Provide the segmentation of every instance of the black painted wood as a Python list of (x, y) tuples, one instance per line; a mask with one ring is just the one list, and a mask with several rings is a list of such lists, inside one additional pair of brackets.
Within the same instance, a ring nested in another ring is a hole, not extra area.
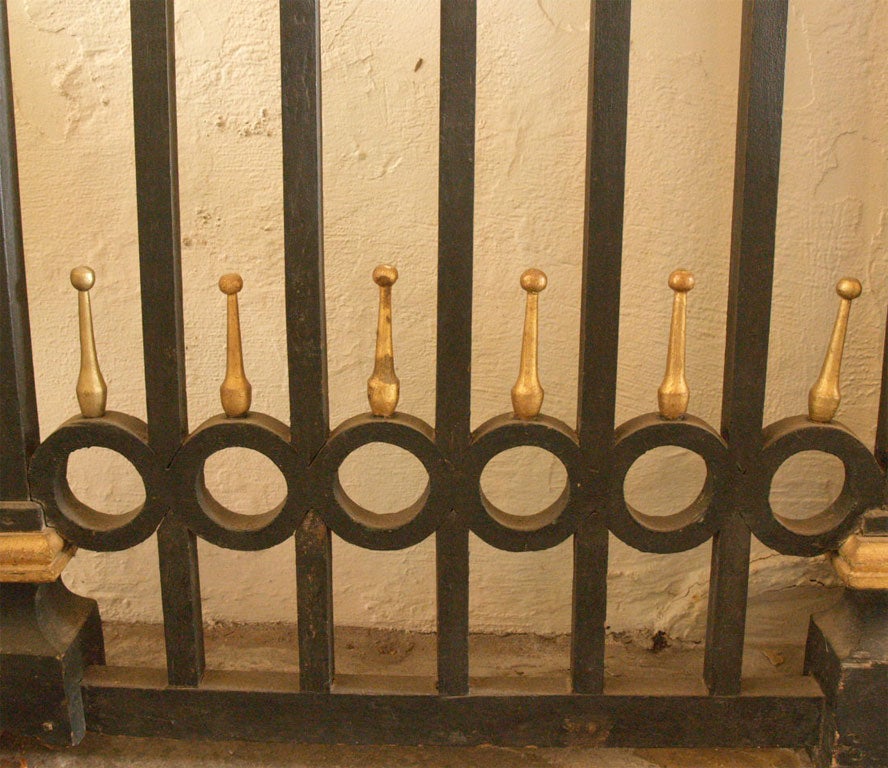
[[(184, 337), (180, 246), (176, 117), (174, 0), (130, 0), (136, 183), (145, 378), (149, 444), (165, 467), (169, 463), (187, 432)], [(158, 532), (163, 614), (178, 617), (173, 626), (186, 629), (173, 638), (167, 629), (167, 656), (171, 684), (196, 685), (204, 666), (197, 552), (195, 535), (180, 525), (162, 525)]]
[[(685, 551), (698, 546), (709, 539), (723, 524), (729, 510), (726, 502), (730, 492), (730, 470), (726, 446), (717, 432), (699, 418), (690, 415), (669, 421), (658, 414), (646, 414), (630, 420), (617, 428), (615, 446), (611, 458), (611, 499), (608, 528), (621, 540), (639, 551), (665, 553)], [(652, 516), (631, 507), (625, 498), (624, 483), (632, 464), (651, 449), (666, 445), (681, 447), (692, 451), (705, 460), (707, 473), (703, 487), (697, 498), (685, 509), (668, 516)]]
[[(199, 685), (205, 667), (204, 635), (201, 619), (200, 587), (196, 538), (176, 516), (167, 516), (157, 529), (157, 542), (160, 561), (166, 569), (165, 578), (168, 584), (184, 585), (183, 593), (174, 599), (162, 599), (162, 605), (165, 641), (167, 650), (167, 671), (170, 684), (179, 685)], [(179, 644), (184, 642), (184, 648), (180, 651), (176, 650)]]
[(631, 4), (630, 0), (595, 0), (591, 7), (585, 208), (577, 433), (591, 473), (588, 504), (591, 519), (585, 520), (577, 533), (574, 548), (573, 618), (571, 656), (574, 691), (585, 693), (600, 693), (604, 678), (604, 628), (606, 623), (608, 535), (604, 520), (608, 510), (610, 479), (609, 471), (615, 413), (623, 223)]
[[(454, 507), (452, 491), (454, 485), (451, 471), (434, 442), (434, 432), (428, 424), (413, 416), (396, 413), (392, 417), (381, 418), (366, 414), (350, 418), (337, 427), (311, 467), (313, 503), (329, 527), (345, 540), (360, 547), (379, 550), (403, 549), (418, 543), (434, 532), (447, 512)], [(399, 446), (410, 453), (421, 462), (428, 476), (427, 488), (418, 500), (404, 509), (383, 516), (362, 507), (349, 498), (339, 483), (338, 470), (348, 456), (362, 446), (379, 442)]]
[(43, 510), (40, 505), (32, 501), (0, 501), (0, 532), (33, 531), (38, 531), (42, 529), (44, 523)]
[(280, 0), (282, 131), (285, 285), (288, 362), (292, 440), (303, 465), (307, 466), (323, 445), (329, 430), (325, 318), (324, 309), (323, 226), (321, 154), (321, 91), (319, 2), (315, 0)]
[(70, 593), (60, 580), (47, 583), (0, 583), (0, 731), (8, 730), (35, 738), (46, 744), (57, 747), (78, 744), (83, 737), (86, 729), (81, 683), (84, 668), (88, 665), (103, 664), (105, 660), (100, 617), (96, 602)]
[[(838, 422), (816, 423), (804, 416), (781, 419), (764, 430), (764, 441), (756, 472), (748, 481), (757, 491), (755, 496), (760, 502), (743, 510), (744, 519), (758, 539), (771, 548), (783, 554), (811, 557), (824, 554), (838, 548), (859, 525), (862, 515), (882, 505), (884, 489), (884, 479), (876, 459), (867, 447), (846, 427)], [(806, 450), (815, 450), (834, 455), (842, 461), (845, 471), (845, 479), (839, 496), (825, 509), (802, 520), (783, 519), (773, 511), (769, 499), (769, 491), (774, 475), (783, 463), (792, 456)]]
[[(477, 4), (475, 0), (442, 0), (440, 7), (440, 64), (437, 307), (436, 398), (435, 430), (438, 447), (457, 475), (453, 488), (473, 493), (466, 485), (464, 463), (470, 432), (471, 400), (472, 290), (473, 272)], [(468, 535), (459, 529), (460, 509), (436, 535), (438, 658), (439, 687), (442, 693), (457, 694), (468, 691), (468, 616), (469, 564)]]
[[(471, 473), (465, 481), (466, 490), (472, 494), (464, 503), (471, 531), (492, 546), (507, 551), (527, 551), (551, 548), (572, 535), (586, 511), (587, 468), (574, 430), (559, 420), (543, 415), (530, 420), (520, 419), (511, 414), (504, 414), (486, 421), (473, 432), (469, 455)], [(566, 486), (559, 498), (547, 508), (531, 515), (514, 515), (496, 507), (481, 490), (481, 476), (486, 465), (497, 455), (518, 445), (539, 447), (557, 457), (565, 467), (568, 476)]]
[[(64, 423), (37, 447), (30, 466), (32, 495), (34, 499), (43, 506), (47, 522), (56, 528), (63, 537), (81, 547), (95, 551), (110, 551), (127, 549), (138, 544), (151, 536), (172, 504), (168, 478), (156, 455), (148, 444), (148, 429), (144, 422), (126, 414), (108, 411), (102, 417), (90, 418), (75, 416)], [(100, 447), (112, 450), (128, 459), (142, 479), (146, 497), (144, 503), (126, 513), (117, 515), (104, 513), (91, 508), (73, 495), (67, 481), (68, 459), (73, 452), (90, 447)]]
[[(0, 485), (0, 501), (20, 501), (29, 499), (27, 467), (29, 459), (39, 441), (36, 400), (31, 345), (18, 181), (17, 154), (9, 36), (6, 2), (0, 4), (0, 244), (2, 251), (0, 262), (0, 358), (4, 369), (0, 381)], [(28, 526), (28, 515), (24, 513), (16, 525)], [(17, 517), (14, 509), (8, 508), (5, 515), (11, 519)]]
[[(306, 488), (306, 474), (290, 441), (290, 431), (287, 426), (270, 416), (254, 412), (239, 418), (229, 418), (223, 415), (212, 417), (191, 433), (175, 457), (169, 474), (177, 500), (176, 513), (195, 534), (219, 547), (248, 551), (271, 548), (292, 536), (304, 512), (304, 502), (309, 494)], [(287, 494), (282, 502), (270, 510), (254, 510), (249, 515), (230, 510), (214, 498), (204, 482), (204, 466), (209, 456), (230, 447), (242, 447), (263, 454), (277, 467), (287, 484)]]
[(167, 688), (156, 672), (98, 668), (90, 669), (83, 686), (88, 729), (102, 733), (175, 738), (206, 738), (319, 743), (414, 745), (452, 745), (654, 747), (770, 746), (796, 748), (815, 744), (823, 696), (812, 679), (790, 678), (784, 683), (739, 697), (716, 697), (682, 692), (656, 696), (637, 694), (590, 695), (515, 693), (515, 680), (485, 681), (484, 691), (468, 696), (447, 697), (415, 692), (425, 689), (426, 681), (402, 678), (396, 691), (373, 693), (374, 680), (356, 678), (337, 683), (333, 694), (299, 693), (296, 675), (226, 672), (207, 672), (205, 689)]
[(805, 659), (805, 672), (819, 681), (826, 698), (818, 742), (812, 751), (817, 768), (884, 768), (888, 763), (888, 715), (884, 706), (888, 700), (888, 593), (884, 590), (846, 590), (842, 599), (829, 610), (811, 616)]
[[(285, 286), (291, 437), (301, 467), (305, 469), (321, 449), (329, 433), (324, 295), (321, 128), (320, 5), (317, 0), (280, 0), (280, 14)], [(332, 556), (330, 530), (321, 531), (313, 517), (313, 523), (296, 531), (297, 603), (299, 622), (300, 667), (304, 685), (326, 691), (333, 674), (332, 639)]]
[(732, 516), (713, 539), (704, 674), (711, 693), (726, 695), (739, 693), (745, 625), (750, 547), (750, 532), (740, 516), (742, 510), (759, 504), (758, 487), (751, 483), (761, 445), (767, 364), (778, 190), (788, 0), (743, 0), (740, 69), (730, 273), (722, 412), (722, 434), (728, 443), (733, 473)]
[[(880, 395), (875, 448), (875, 455), (884, 472), (888, 467), (888, 319), (886, 319), (886, 327), (884, 341), (883, 365), (882, 370)], [(886, 483), (885, 495), (888, 499), (888, 483)]]
[[(38, 447), (19, 222), (5, 3), (1, 2), (0, 222), (3, 247), (0, 352), (15, 364), (1, 378), (16, 413), (1, 415), (0, 502), (2, 530), (39, 527), (39, 507), (69, 540), (96, 550), (128, 549), (158, 530), (168, 672), (91, 668), (84, 684), (87, 726), (107, 733), (347, 743), (664, 746), (824, 746), (823, 755), (850, 741), (824, 741), (841, 716), (856, 729), (879, 716), (880, 677), (855, 667), (839, 687), (843, 666), (858, 665), (857, 640), (884, 657), (884, 601), (814, 620), (808, 667), (826, 689), (826, 698), (807, 678), (740, 682), (751, 531), (778, 551), (811, 557), (839, 544), (866, 510), (884, 501), (885, 479), (870, 451), (840, 424), (818, 425), (794, 417), (762, 429), (776, 213), (787, 1), (744, 0), (725, 384), (721, 435), (693, 416), (669, 423), (650, 413), (614, 428), (626, 136), (630, 10), (629, 0), (595, 0), (592, 7), (578, 431), (545, 416), (526, 423), (501, 415), (469, 434), (475, 126), (476, 1), (442, 1), (436, 426), (402, 413), (388, 419), (359, 415), (329, 433), (323, 285), (319, 1), (281, 0), (285, 277), (291, 425), (255, 413), (243, 419), (212, 418), (187, 437), (179, 244), (172, 0), (131, 0), (137, 187), (148, 423), (114, 412), (100, 419), (72, 418)], [(715, 532), (705, 671), (710, 696), (651, 680), (647, 690), (603, 683), (608, 528), (638, 550), (669, 553), (696, 546)], [(575, 536), (571, 695), (564, 680), (474, 680), (468, 695), (469, 531), (505, 551), (541, 549)], [(438, 689), (430, 678), (334, 679), (331, 531), (367, 549), (403, 549), (435, 533), (438, 613)], [(196, 534), (224, 548), (265, 549), (295, 534), (301, 674), (209, 673), (205, 676)], [(348, 453), (373, 440), (399, 444), (423, 462), (431, 482), (419, 503), (383, 519), (350, 501), (337, 482), (337, 469)], [(622, 478), (637, 456), (659, 445), (686, 445), (706, 457), (709, 477), (699, 500), (672, 519), (651, 519), (624, 504)], [(553, 507), (527, 519), (510, 516), (480, 494), (480, 472), (493, 455), (529, 443), (554, 452), (569, 470), (568, 489)], [(289, 482), (286, 501), (263, 515), (238, 515), (212, 499), (203, 482), (203, 464), (210, 454), (232, 444), (255, 448), (273, 460)], [(776, 518), (767, 501), (769, 479), (788, 455), (813, 448), (842, 457), (848, 481), (836, 504), (805, 524)], [(90, 445), (108, 446), (130, 459), (146, 483), (146, 504), (126, 516), (104, 516), (75, 500), (64, 478), (69, 452)], [(4, 703), (64, 705), (80, 696), (78, 661), (67, 671), (44, 658), (4, 678)], [(46, 639), (25, 622), (12, 634), (7, 629), (28, 612), (7, 596), (55, 594), (59, 586), (28, 589), (4, 586), (3, 652), (30, 636), (38, 656)], [(888, 338), (875, 454), (884, 468), (888, 449)], [(40, 706), (13, 717), (12, 728), (39, 723)], [(91, 648), (102, 641), (97, 616), (89, 609)], [(21, 680), (55, 680), (35, 697)], [(885, 520), (868, 518), (868, 532), (883, 534)]]
[(468, 667), (469, 651), (468, 645), (469, 581), (469, 535), (467, 527), (456, 511), (449, 511), (435, 535), (436, 551), (437, 650), (437, 680), (438, 690), (441, 695), (454, 696), (466, 694), (469, 689)]
[(329, 529), (315, 512), (309, 512), (303, 520), (296, 536), (297, 592), (297, 619), (300, 642), (300, 684), (302, 691), (329, 692), (335, 671), (332, 580), (332, 543)]

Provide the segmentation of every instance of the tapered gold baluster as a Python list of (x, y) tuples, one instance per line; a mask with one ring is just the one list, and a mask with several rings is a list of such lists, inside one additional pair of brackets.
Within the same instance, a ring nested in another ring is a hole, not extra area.
[(96, 350), (89, 292), (95, 283), (95, 273), (90, 267), (81, 266), (71, 270), (70, 279), (72, 284), (78, 292), (79, 331), (81, 352), (80, 370), (76, 388), (77, 399), (83, 416), (89, 418), (104, 416), (107, 397), (107, 386), (99, 367)]
[(819, 377), (809, 391), (808, 403), (809, 419), (818, 422), (828, 422), (832, 420), (841, 402), (840, 381), (840, 371), (851, 302), (861, 294), (862, 288), (860, 281), (853, 278), (843, 278), (836, 284), (836, 291), (841, 300), (830, 341)]
[(532, 419), (539, 415), (545, 394), (538, 377), (538, 316), (539, 294), (547, 287), (547, 277), (540, 269), (530, 268), (521, 275), (520, 282), (521, 286), (527, 293), (519, 372), (518, 378), (511, 391), (511, 398), (515, 417), (522, 419)]
[(219, 288), (227, 297), (227, 361), (225, 378), (220, 388), (222, 407), (227, 417), (242, 417), (248, 413), (251, 403), (252, 388), (244, 372), (238, 300), (237, 295), (243, 287), (243, 281), (240, 275), (232, 273), (224, 275), (219, 279)]
[(660, 415), (668, 419), (676, 419), (686, 414), (690, 395), (685, 375), (686, 355), (686, 316), (687, 294), (695, 286), (695, 279), (691, 272), (684, 270), (676, 270), (669, 276), (668, 285), (674, 291), (673, 306), (668, 347), (666, 369), (663, 381), (658, 389), (658, 403)]
[(394, 266), (380, 265), (375, 268), (372, 274), (373, 280), (379, 287), (379, 305), (374, 370), (368, 381), (368, 398), (372, 415), (387, 417), (394, 413), (399, 399), (400, 383), (395, 371), (393, 356), (391, 290), (398, 277), (398, 271)]

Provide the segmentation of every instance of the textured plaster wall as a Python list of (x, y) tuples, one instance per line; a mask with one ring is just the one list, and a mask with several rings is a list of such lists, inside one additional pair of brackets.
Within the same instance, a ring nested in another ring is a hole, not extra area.
[[(110, 391), (108, 407), (144, 417), (127, 4), (124, 0), (9, 0), (31, 317), (42, 435), (76, 411), (76, 300), (66, 274), (75, 264), (90, 263), (99, 275), (93, 298), (100, 358)], [(438, 44), (438, 3), (400, 0), (328, 0), (323, 5), (323, 49), (326, 271), (332, 424), (366, 409), (365, 389), (372, 356), (376, 293), (368, 275), (378, 262), (393, 261), (402, 273), (394, 294), (396, 364), (402, 383), (401, 409), (432, 421), (434, 393)], [(888, 4), (879, 0), (793, 0), (791, 6), (767, 421), (802, 411), (817, 373), (837, 301), (832, 286), (844, 273), (861, 277), (865, 294), (855, 303), (846, 354), (842, 419), (868, 442), (873, 440), (884, 316), (888, 301)], [(575, 419), (589, 2), (578, 0), (486, 0), (479, 5), (473, 425), (507, 409), (516, 370), (523, 308), (517, 277), (530, 264), (546, 270), (550, 287), (542, 296), (541, 367), (548, 413), (572, 423)], [(671, 296), (665, 278), (678, 265), (694, 270), (699, 285), (690, 296), (688, 358), (693, 412), (716, 425), (720, 412), (738, 66), (740, 2), (637, 1), (633, 18), (618, 421), (654, 409), (664, 361)], [(190, 427), (216, 413), (224, 362), (224, 301), (215, 284), (221, 272), (241, 271), (245, 367), (253, 384), (254, 409), (287, 420), (282, 247), (278, 18), (274, 0), (180, 0), (176, 3), (181, 209)], [(472, 538), (472, 629), (568, 631), (571, 580), (571, 543), (541, 553), (501, 554)], [(710, 547), (670, 556), (640, 555), (614, 539), (609, 574), (609, 624), (613, 630), (661, 630), (689, 640), (700, 640), (705, 615)], [(344, 624), (431, 628), (434, 620), (433, 541), (407, 551), (375, 554), (334, 542), (336, 619)], [(260, 553), (232, 553), (200, 542), (206, 620), (294, 620), (295, 578), (291, 543)], [(752, 561), (750, 633), (803, 634), (808, 609), (829, 599), (830, 569), (824, 562), (781, 557), (755, 542)], [(98, 598), (108, 618), (160, 620), (155, 540), (114, 555), (80, 552), (65, 574), (70, 586)], [(355, 455), (343, 470), (343, 484), (363, 504), (385, 512), (412, 500), (423, 489), (422, 469), (409, 457), (373, 447)], [(526, 449), (501, 458), (483, 479), (489, 494), (513, 511), (531, 512), (558, 494), (565, 474), (556, 460)], [(694, 495), (702, 479), (700, 462), (665, 448), (633, 472), (628, 490), (640, 507), (661, 512)], [(283, 493), (283, 482), (258, 461), (228, 454), (213, 459), (208, 480), (220, 499), (246, 512), (269, 509)], [(139, 499), (139, 484), (123, 460), (94, 450), (72, 462), (71, 482), (81, 497), (106, 510), (124, 510)], [(837, 494), (842, 470), (799, 461), (782, 475), (773, 500), (790, 514), (809, 514)]]

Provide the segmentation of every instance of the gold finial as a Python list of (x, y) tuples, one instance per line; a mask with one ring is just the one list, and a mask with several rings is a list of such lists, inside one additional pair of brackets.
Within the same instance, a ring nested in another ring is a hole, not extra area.
[(227, 361), (225, 378), (220, 388), (222, 407), (227, 417), (242, 417), (249, 411), (252, 391), (251, 385), (245, 375), (243, 362), (238, 300), (237, 295), (243, 287), (243, 281), (240, 275), (233, 273), (223, 275), (219, 281), (219, 290), (227, 296)]
[(658, 389), (658, 403), (660, 415), (668, 419), (676, 419), (686, 414), (689, 400), (689, 390), (685, 375), (686, 351), (686, 316), (687, 294), (696, 285), (692, 272), (680, 269), (675, 271), (669, 276), (668, 285), (674, 292), (672, 315), (668, 347), (666, 369), (663, 381)]
[(373, 280), (379, 287), (379, 305), (374, 370), (368, 381), (368, 398), (372, 415), (387, 417), (393, 415), (399, 399), (400, 383), (395, 371), (393, 356), (391, 288), (398, 279), (398, 272), (395, 267), (387, 265), (378, 265), (372, 273)]
[(107, 397), (107, 386), (99, 367), (96, 350), (89, 292), (95, 283), (95, 273), (91, 268), (84, 266), (73, 268), (70, 275), (71, 283), (78, 292), (79, 331), (81, 352), (81, 365), (76, 387), (76, 393), (82, 416), (88, 418), (96, 418), (104, 415)]
[(830, 341), (819, 377), (809, 391), (808, 403), (809, 417), (813, 422), (828, 422), (832, 420), (841, 401), (840, 384), (840, 370), (851, 302), (861, 294), (862, 288), (860, 281), (853, 278), (843, 278), (836, 284), (836, 293), (840, 296), (841, 300)]
[(544, 392), (538, 376), (538, 312), (539, 294), (547, 287), (547, 276), (539, 269), (531, 268), (522, 273), (520, 280), (521, 287), (527, 294), (519, 373), (518, 378), (511, 391), (511, 398), (515, 417), (522, 419), (532, 419), (539, 415), (544, 397)]

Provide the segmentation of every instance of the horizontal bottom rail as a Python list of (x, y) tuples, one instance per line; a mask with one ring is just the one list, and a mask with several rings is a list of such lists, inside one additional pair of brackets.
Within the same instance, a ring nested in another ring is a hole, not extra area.
[(509, 678), (481, 680), (470, 695), (454, 697), (437, 696), (425, 678), (338, 677), (335, 691), (331, 694), (299, 692), (297, 675), (246, 671), (209, 671), (198, 688), (169, 687), (163, 670), (92, 666), (82, 681), (87, 729), (104, 734), (172, 738), (320, 743), (452, 746), (456, 745), (630, 747), (811, 747), (817, 742), (824, 702), (818, 683), (807, 677), (789, 677), (776, 681), (745, 681), (745, 692), (738, 697), (721, 697), (667, 690), (669, 686), (657, 685), (657, 693), (617, 692), (598, 695), (535, 692), (548, 688), (546, 682)]

